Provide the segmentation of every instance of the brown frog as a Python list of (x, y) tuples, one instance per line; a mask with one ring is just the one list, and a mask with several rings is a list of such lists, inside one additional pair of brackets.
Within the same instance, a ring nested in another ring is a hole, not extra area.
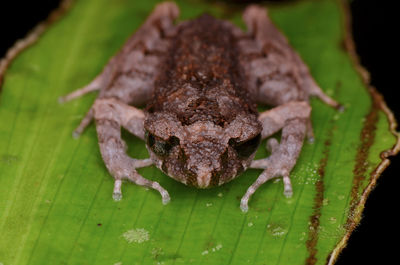
[[(91, 120), (95, 120), (101, 154), (107, 168), (115, 180), (113, 199), (118, 200), (122, 199), (121, 181), (127, 179), (137, 184), (157, 190), (161, 194), (164, 205), (170, 201), (169, 193), (157, 183), (141, 176), (135, 169), (154, 164), (166, 174), (178, 181), (190, 186), (205, 188), (221, 185), (235, 178), (248, 168), (264, 169), (242, 198), (240, 206), (243, 211), (247, 211), (249, 198), (264, 182), (276, 177), (283, 177), (285, 196), (292, 196), (292, 190), (289, 174), (296, 163), (306, 134), (311, 141), (313, 137), (310, 115), (309, 96), (316, 96), (329, 105), (340, 109), (338, 103), (323, 93), (310, 74), (308, 68), (269, 19), (264, 8), (254, 5), (248, 7), (242, 15), (248, 31), (244, 31), (227, 21), (204, 15), (192, 20), (174, 24), (174, 20), (178, 17), (179, 9), (174, 3), (165, 2), (158, 5), (144, 23), (90, 84), (60, 99), (65, 102), (91, 91), (99, 90), (99, 95), (78, 128), (74, 132), (74, 136), (79, 136)], [(138, 160), (130, 157), (125, 152), (126, 146), (121, 137), (121, 126), (139, 138), (145, 140), (151, 159)], [(280, 143), (273, 137), (266, 142), (271, 154), (267, 159), (253, 160), (260, 141), (269, 137), (282, 129)], [(258, 104), (266, 104), (273, 108), (259, 114), (256, 108)], [(147, 104), (145, 109), (136, 108), (142, 104)]]

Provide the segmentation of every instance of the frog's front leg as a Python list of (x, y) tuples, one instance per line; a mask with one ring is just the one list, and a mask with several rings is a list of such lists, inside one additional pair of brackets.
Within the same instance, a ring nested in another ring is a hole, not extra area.
[(115, 179), (113, 196), (114, 200), (119, 200), (122, 198), (121, 185), (123, 179), (127, 179), (138, 185), (148, 187), (156, 190), (161, 194), (164, 205), (170, 201), (170, 197), (167, 191), (157, 182), (151, 181), (144, 178), (135, 170), (138, 168), (148, 166), (152, 164), (151, 159), (138, 160), (130, 158), (126, 153), (126, 145), (121, 136), (121, 126), (125, 128), (130, 132), (139, 138), (144, 139), (144, 130), (143, 125), (145, 116), (142, 110), (136, 108), (125, 104), (115, 99), (97, 99), (94, 104), (93, 108), (94, 112), (94, 118), (96, 122), (96, 126), (101, 154), (107, 168), (110, 173)]
[(272, 178), (283, 177), (284, 187), (284, 194), (289, 198), (292, 194), (292, 188), (289, 175), (296, 162), (301, 150), (306, 131), (311, 109), (310, 105), (305, 101), (290, 102), (267, 111), (261, 113), (259, 119), (263, 127), (262, 136), (263, 140), (282, 129), (282, 134), (280, 144), (274, 139), (270, 139), (267, 145), (272, 154), (267, 158), (253, 161), (251, 168), (262, 168), (264, 170), (254, 183), (248, 189), (244, 196), (242, 197), (240, 207), (243, 212), (247, 212), (248, 208), (248, 202), (253, 193), (263, 184)]

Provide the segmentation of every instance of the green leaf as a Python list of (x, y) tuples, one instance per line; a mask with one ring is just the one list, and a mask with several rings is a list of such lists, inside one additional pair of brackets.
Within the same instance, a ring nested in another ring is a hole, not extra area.
[[(388, 161), (387, 156), (397, 153), (398, 148), (393, 119), (379, 95), (367, 86), (357, 69), (357, 65), (342, 44), (351, 42), (346, 31), (345, 4), (335, 0), (301, 1), (288, 5), (270, 7), (270, 15), (308, 64), (314, 77), (326, 92), (345, 105), (346, 111), (340, 113), (317, 100), (312, 100), (312, 118), (316, 140), (314, 144), (305, 143), (300, 157), (291, 175), (294, 193), (291, 199), (284, 198), (282, 180), (264, 184), (251, 199), (249, 213), (243, 214), (239, 208), (239, 200), (261, 171), (249, 170), (239, 178), (224, 186), (208, 190), (198, 190), (187, 187), (169, 178), (152, 166), (140, 171), (143, 176), (160, 182), (170, 193), (172, 201), (164, 207), (157, 192), (126, 183), (123, 187), (124, 199), (119, 202), (112, 201), (113, 180), (106, 169), (100, 155), (94, 125), (90, 126), (77, 141), (70, 135), (95, 98), (93, 94), (63, 105), (58, 105), (57, 98), (88, 83), (150, 13), (157, 1), (95, 0), (76, 1), (61, 19), (51, 25), (33, 46), (16, 56), (13, 52), (18, 53), (42, 32), (44, 28), (38, 28), (0, 64), (0, 78), (8, 66), (0, 97), (0, 264), (265, 264), (323, 264), (333, 262), (359, 220), (365, 200)], [(205, 11), (219, 17), (227, 18), (242, 26), (239, 9), (233, 9), (227, 6), (180, 0), (181, 19), (192, 18)], [(124, 132), (131, 157), (144, 158), (148, 156), (143, 142)], [(258, 158), (266, 155), (264, 148), (259, 148)]]

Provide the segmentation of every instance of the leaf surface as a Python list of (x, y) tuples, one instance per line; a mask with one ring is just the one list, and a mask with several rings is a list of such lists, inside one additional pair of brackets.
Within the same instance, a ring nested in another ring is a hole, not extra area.
[[(300, 1), (294, 4), (270, 7), (270, 15), (308, 65), (313, 75), (322, 88), (347, 108), (342, 114), (316, 100), (312, 100), (312, 119), (316, 139), (314, 144), (305, 143), (298, 161), (291, 175), (295, 195), (289, 199), (283, 197), (283, 181), (269, 182), (261, 187), (251, 199), (249, 213), (243, 214), (239, 208), (240, 198), (261, 172), (257, 170), (249, 170), (237, 179), (221, 187), (208, 190), (198, 190), (187, 187), (167, 177), (154, 167), (139, 170), (143, 176), (157, 181), (168, 190), (172, 198), (171, 204), (164, 206), (158, 193), (127, 183), (123, 185), (123, 200), (115, 203), (111, 198), (113, 180), (106, 169), (100, 155), (94, 125), (90, 126), (78, 140), (72, 139), (71, 134), (96, 97), (92, 94), (63, 105), (58, 104), (57, 98), (86, 84), (97, 75), (108, 60), (149, 14), (157, 1), (95, 0), (76, 1), (62, 19), (51, 25), (33, 46), (27, 49), (13, 60), (5, 75), (0, 98), (0, 264), (258, 264), (324, 264), (334, 260), (350, 233), (359, 220), (365, 199), (387, 162), (385, 155), (396, 153), (397, 136), (390, 127), (393, 123), (382, 100), (373, 90), (368, 90), (343, 44), (345, 37), (345, 14), (340, 2), (332, 0)], [(182, 19), (192, 18), (206, 11), (216, 16), (229, 19), (241, 26), (240, 10), (221, 5), (206, 4), (201, 1), (178, 1)], [(148, 155), (143, 142), (124, 132), (131, 157), (146, 159)], [(256, 155), (260, 158), (267, 155), (263, 144)]]

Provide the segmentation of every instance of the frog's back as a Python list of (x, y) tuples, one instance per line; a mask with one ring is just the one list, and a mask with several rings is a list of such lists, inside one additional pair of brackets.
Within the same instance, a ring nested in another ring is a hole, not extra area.
[(172, 40), (169, 54), (165, 57), (166, 62), (157, 79), (152, 100), (148, 104), (147, 108), (148, 112), (164, 112), (175, 113), (183, 125), (189, 125), (201, 120), (209, 120), (222, 127), (228, 124), (240, 113), (256, 113), (256, 106), (251, 100), (246, 87), (244, 72), (239, 61), (239, 51), (236, 39), (232, 31), (225, 23), (206, 14), (196, 19), (184, 22), (178, 26), (178, 32)]

